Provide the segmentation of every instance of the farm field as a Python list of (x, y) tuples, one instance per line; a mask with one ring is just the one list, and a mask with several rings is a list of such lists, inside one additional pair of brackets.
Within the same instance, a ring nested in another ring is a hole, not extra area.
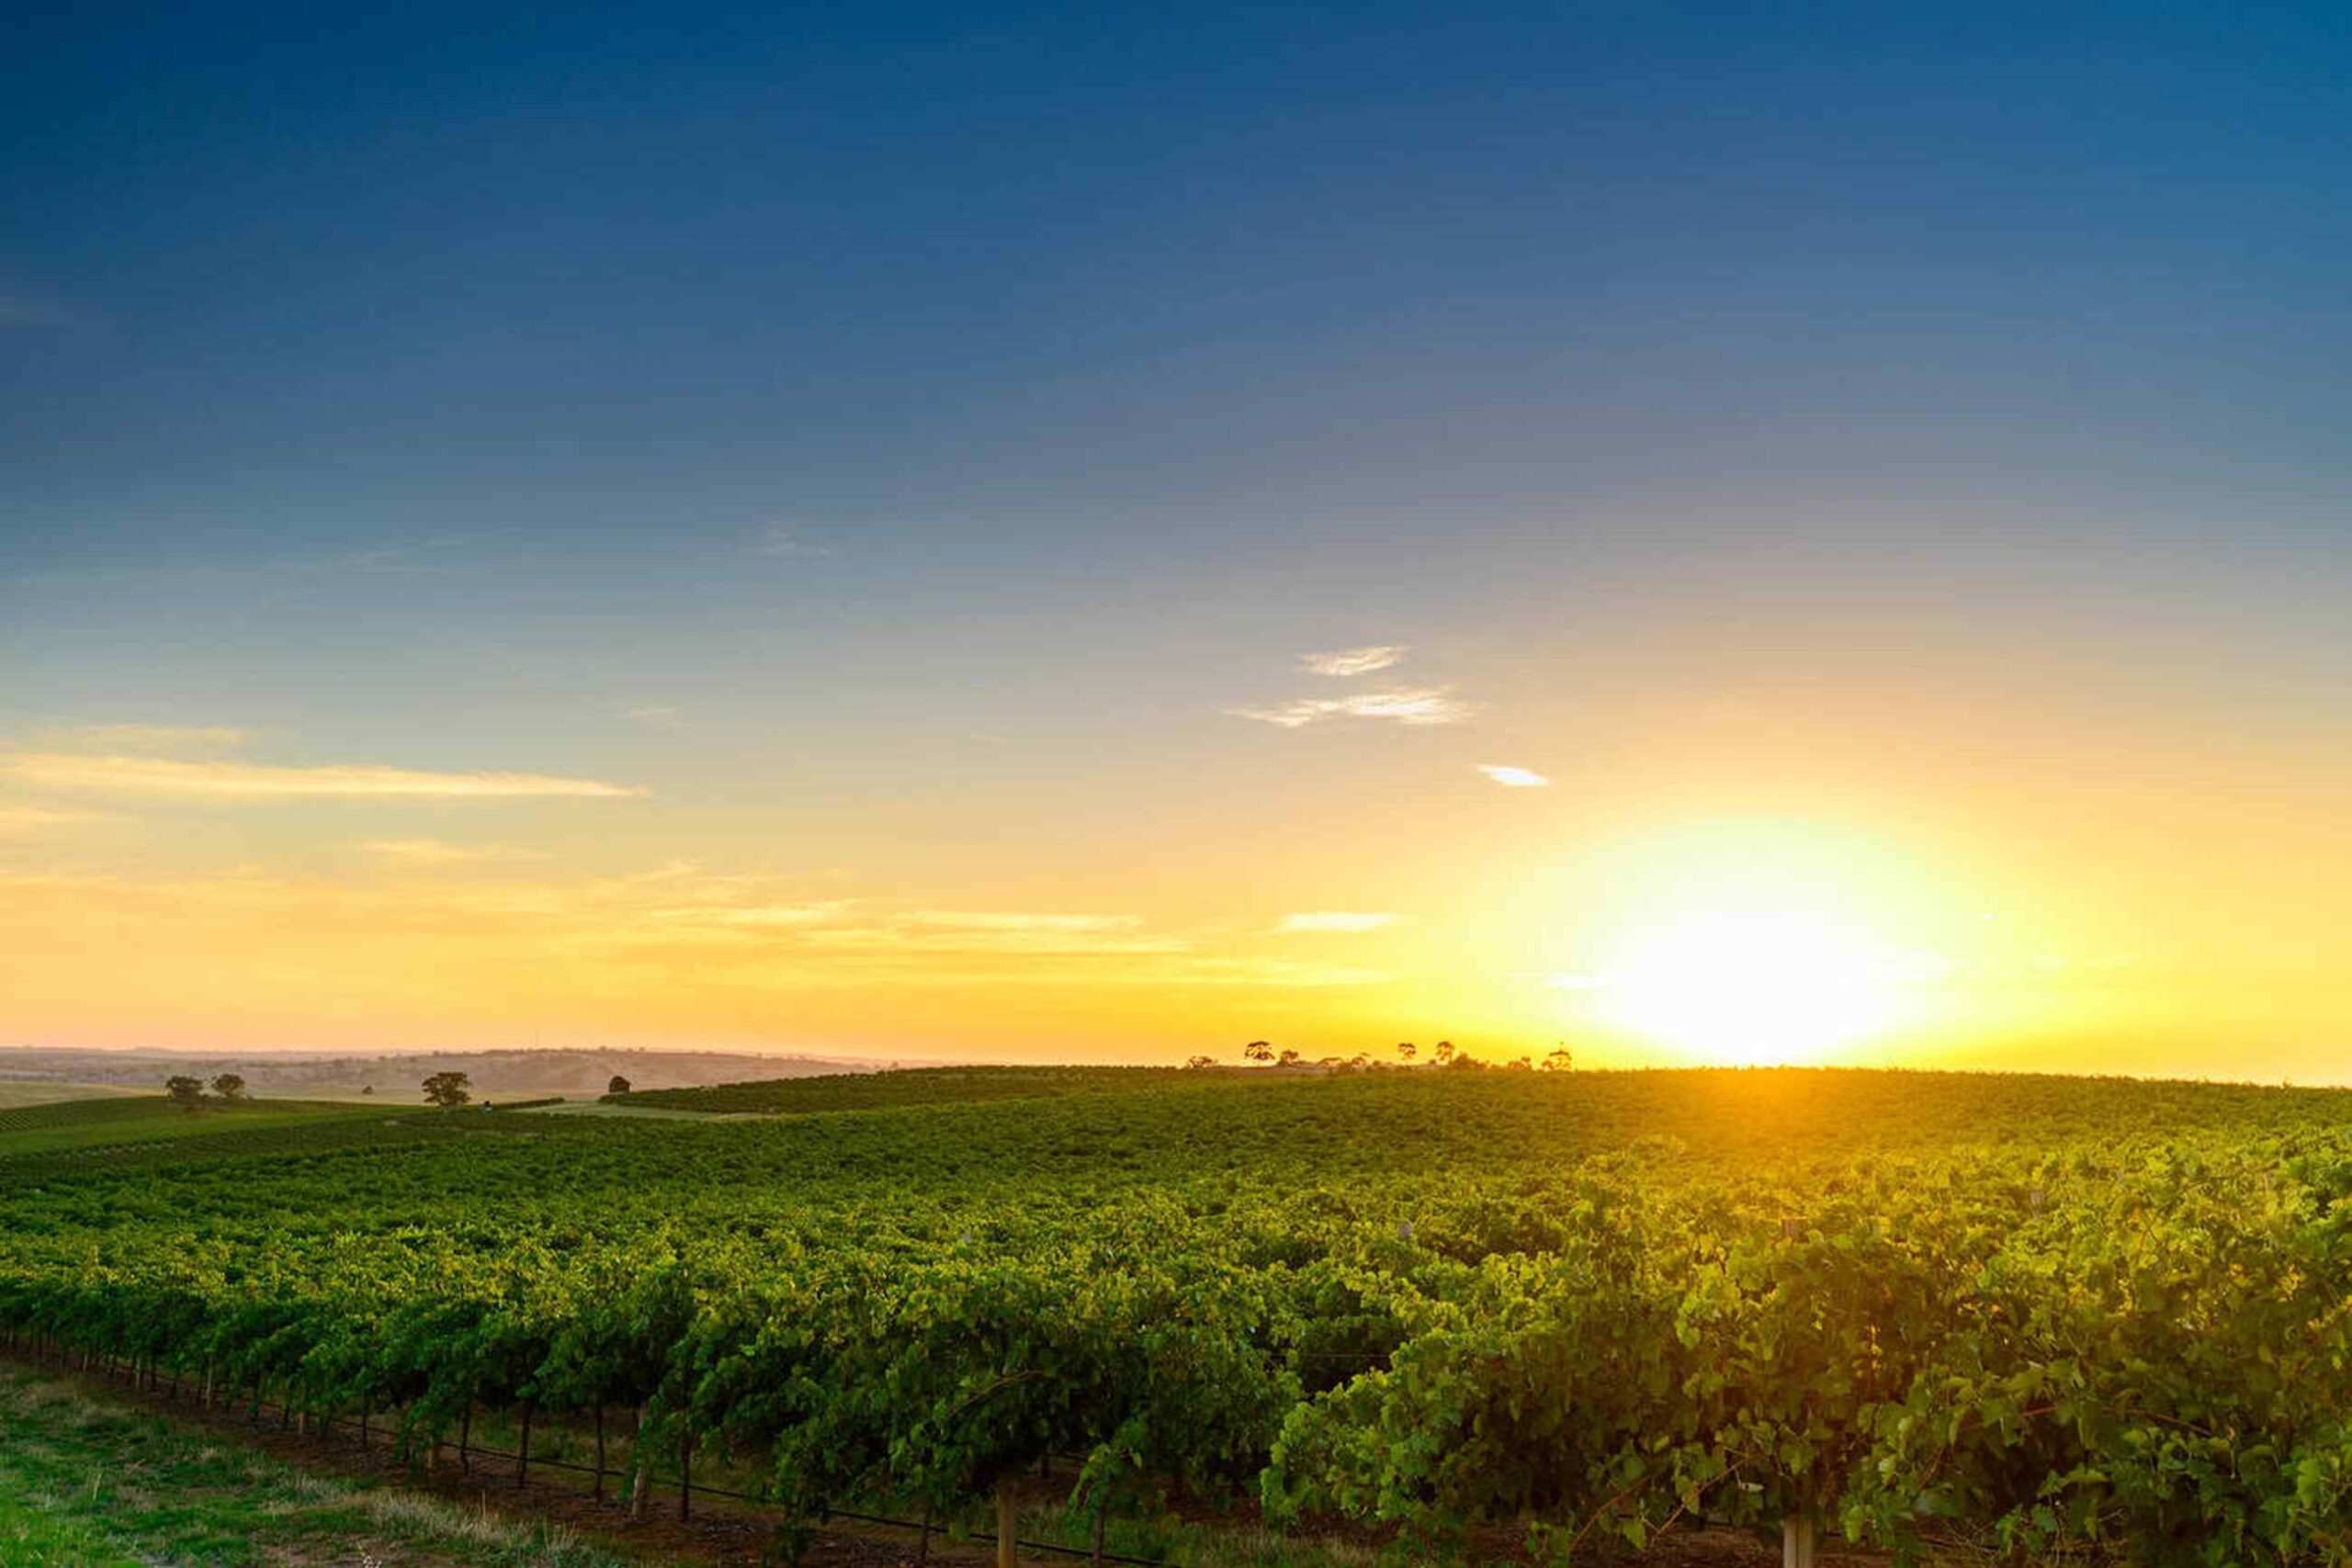
[(105, 1357), (229, 1401), (289, 1403), (309, 1420), (368, 1421), (424, 1462), (436, 1444), (494, 1443), (586, 1465), (666, 1499), (695, 1486), (760, 1497), (787, 1553), (842, 1514), (876, 1514), (985, 1538), (998, 1496), (1019, 1508), (1023, 1539), (1180, 1562), (1649, 1555), (1807, 1524), (1829, 1544), (1946, 1559), (2109, 1551), (2156, 1564), (2344, 1562), (2352, 1526), (2352, 1093), (2168, 1083), (1807, 1070), (1561, 1074), (1417, 1070), (1338, 1076), (960, 1068), (708, 1090), (713, 1118), (458, 1113), (300, 1114), (196, 1135), (28, 1150), (0, 1131), (0, 1324), (21, 1354)]
[(0, 1111), (61, 1101), (129, 1096), (152, 1098), (152, 1090), (129, 1089), (118, 1086), (28, 1080), (0, 1080)]
[(907, 1106), (1053, 1098), (1068, 1094), (1140, 1091), (1183, 1077), (1177, 1069), (1101, 1067), (1017, 1068), (978, 1066), (924, 1068), (650, 1090), (604, 1097), (606, 1103), (635, 1110), (665, 1110), (702, 1113), (768, 1115), (886, 1109)]
[(252, 1100), (225, 1105), (216, 1100), (193, 1112), (158, 1095), (62, 1100), (0, 1110), (0, 1160), (40, 1155), (62, 1155), (178, 1140), (216, 1140), (226, 1135), (283, 1133), (297, 1127), (344, 1120), (375, 1121), (413, 1111), (413, 1107), (360, 1107), (335, 1101)]

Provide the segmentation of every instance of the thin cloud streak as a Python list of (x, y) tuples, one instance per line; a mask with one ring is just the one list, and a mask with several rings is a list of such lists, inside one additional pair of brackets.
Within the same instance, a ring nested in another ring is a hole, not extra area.
[(770, 928), (795, 929), (819, 926), (838, 919), (854, 907), (849, 901), (814, 904), (725, 907), (693, 906), (650, 910), (649, 919), (755, 929)]
[(1306, 653), (1300, 656), (1301, 664), (1315, 674), (1343, 678), (1371, 673), (1389, 668), (1400, 662), (1408, 650), (1407, 645), (1369, 645), (1354, 649)]
[(1452, 685), (1409, 688), (1393, 688), (1331, 698), (1304, 698), (1278, 706), (1227, 709), (1231, 716), (1294, 729), (1339, 717), (1386, 720), (1415, 727), (1446, 725), (1464, 721), (1476, 711), (1473, 705), (1455, 697)]
[(830, 547), (803, 539), (791, 525), (781, 523), (771, 523), (762, 529), (755, 552), (763, 557), (775, 559), (791, 559), (821, 558), (831, 554)]
[(1532, 788), (1548, 787), (1551, 783), (1549, 778), (1533, 771), (1515, 766), (1498, 764), (1476, 764), (1477, 770), (1498, 784), (1514, 788)]
[(1142, 924), (1141, 917), (1130, 914), (1108, 915), (983, 911), (916, 910), (904, 917), (909, 924), (950, 930), (1006, 931), (1083, 932), (1130, 930)]
[(348, 548), (290, 553), (254, 558), (37, 568), (8, 574), (13, 581), (62, 584), (123, 582), (221, 582), (272, 577), (304, 579), (345, 576), (397, 576), (446, 575), (455, 569), (436, 556), (471, 544), (468, 536), (437, 536), (410, 539), (393, 539)]
[(0, 835), (38, 832), (52, 829), (77, 825), (101, 819), (98, 813), (27, 806), (0, 806)]
[(21, 753), (0, 760), (0, 770), (38, 788), (65, 791), (130, 792), (220, 799), (365, 798), (627, 798), (645, 795), (645, 789), (594, 780), (520, 773), (436, 773), (372, 765), (283, 766), (230, 761), (194, 761), (150, 757), (63, 753)]
[(351, 848), (385, 860), (420, 865), (445, 865), (522, 858), (529, 852), (503, 845), (467, 846), (433, 839), (367, 840), (352, 843)]
[(1319, 910), (1287, 914), (1276, 929), (1283, 933), (1317, 932), (1359, 933), (1374, 930), (1394, 923), (1398, 918), (1395, 913)]
[(134, 724), (102, 724), (50, 728), (36, 731), (35, 739), (45, 748), (77, 750), (89, 750), (108, 752), (139, 752), (235, 750), (248, 740), (250, 732), (229, 726), (174, 726)]

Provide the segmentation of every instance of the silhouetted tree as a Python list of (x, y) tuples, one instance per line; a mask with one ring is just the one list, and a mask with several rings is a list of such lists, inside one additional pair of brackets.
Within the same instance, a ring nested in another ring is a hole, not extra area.
[(1286, 1047), (1278, 1055), (1276, 1065), (1282, 1067), (1289, 1067), (1296, 1066), (1301, 1061), (1301, 1053), (1295, 1049)]
[(1563, 1044), (1547, 1054), (1542, 1064), (1544, 1071), (1566, 1072), (1573, 1069), (1573, 1058), (1571, 1051)]
[(187, 1075), (175, 1075), (166, 1079), (165, 1092), (172, 1102), (192, 1112), (199, 1110), (203, 1101), (204, 1085), (200, 1079)]
[(1246, 1060), (1258, 1063), (1267, 1063), (1273, 1060), (1275, 1051), (1267, 1041), (1252, 1041), (1243, 1047), (1242, 1054)]
[(1432, 1059), (1439, 1066), (1450, 1065), (1454, 1059), (1456, 1052), (1453, 1042), (1442, 1040), (1432, 1048)]
[(1525, 1054), (1506, 1063), (1505, 1066), (1507, 1070), (1521, 1071), (1532, 1070), (1532, 1058)]
[(1409, 1064), (1415, 1057), (1418, 1048), (1414, 1043), (1399, 1043), (1396, 1049), (1400, 1059)]
[(232, 1102), (243, 1100), (247, 1085), (242, 1076), (232, 1072), (220, 1074), (213, 1078), (210, 1086), (214, 1094), (223, 1100)]
[(1192, 1070), (1200, 1070), (1215, 1066), (1215, 1057), (1204, 1055), (1196, 1055), (1188, 1058), (1185, 1065), (1186, 1068)]
[(469, 1075), (461, 1071), (444, 1071), (431, 1075), (423, 1081), (424, 1095), (428, 1103), (445, 1109), (453, 1109), (469, 1103), (471, 1099)]
[(614, 1075), (609, 1079), (606, 1092), (610, 1095), (625, 1095), (632, 1091), (629, 1079), (623, 1076)]

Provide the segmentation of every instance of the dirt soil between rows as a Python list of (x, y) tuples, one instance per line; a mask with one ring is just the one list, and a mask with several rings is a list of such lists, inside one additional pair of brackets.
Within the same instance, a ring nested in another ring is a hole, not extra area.
[[(379, 1439), (363, 1447), (347, 1423), (327, 1436), (289, 1431), (266, 1416), (255, 1421), (238, 1409), (204, 1410), (190, 1394), (175, 1398), (168, 1390), (134, 1389), (123, 1377), (40, 1365), (40, 1372), (104, 1389), (110, 1397), (156, 1412), (188, 1428), (211, 1432), (309, 1471), (401, 1487), (521, 1521), (546, 1519), (650, 1567), (669, 1564), (768, 1568), (786, 1560), (775, 1551), (775, 1515), (756, 1506), (696, 1491), (688, 1520), (678, 1518), (675, 1492), (653, 1495), (642, 1519), (632, 1521), (615, 1484), (602, 1502), (594, 1498), (588, 1478), (537, 1463), (527, 1484), (517, 1486), (505, 1460), (477, 1459), (470, 1472), (461, 1472), (447, 1449), (437, 1470), (412, 1469)], [(924, 1559), (914, 1530), (836, 1520), (817, 1530), (799, 1561), (809, 1568), (893, 1568), (922, 1562), (941, 1568), (984, 1568), (994, 1562), (993, 1541), (933, 1533)], [(1778, 1568), (1781, 1552), (1742, 1531), (1706, 1529), (1669, 1532), (1641, 1552), (1612, 1559), (1626, 1568)], [(1527, 1561), (1515, 1530), (1484, 1531), (1474, 1546), (1477, 1562), (1509, 1563)], [(1815, 1558), (1819, 1568), (1884, 1568), (1889, 1560), (1880, 1553), (1825, 1548)], [(1251, 1529), (1258, 1521), (1247, 1515), (1186, 1512), (1189, 1522)], [(1044, 1565), (1085, 1562), (1085, 1557), (1023, 1550), (1021, 1560)], [(1027, 1489), (1037, 1498), (1059, 1500), (1062, 1492), (1044, 1481)], [(1335, 1539), (1372, 1547), (1378, 1538), (1342, 1529)], [(311, 1568), (299, 1558), (288, 1558), (286, 1568)]]

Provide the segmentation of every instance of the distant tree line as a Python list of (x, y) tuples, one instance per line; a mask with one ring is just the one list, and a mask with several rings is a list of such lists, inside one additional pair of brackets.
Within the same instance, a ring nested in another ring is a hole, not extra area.
[[(1287, 1069), (1307, 1066), (1326, 1073), (1363, 1072), (1414, 1066), (1419, 1055), (1419, 1045), (1409, 1041), (1395, 1045), (1395, 1065), (1362, 1051), (1351, 1056), (1326, 1055), (1308, 1063), (1296, 1049), (1278, 1049), (1266, 1040), (1247, 1043), (1239, 1052), (1245, 1064)], [(1455, 1070), (1485, 1070), (1566, 1072), (1574, 1069), (1573, 1052), (1564, 1044), (1558, 1045), (1539, 1060), (1528, 1054), (1490, 1064), (1457, 1048), (1452, 1041), (1441, 1040), (1430, 1051), (1427, 1066)], [(1217, 1066), (1217, 1058), (1207, 1055), (1194, 1055), (1184, 1064), (1189, 1070), (1204, 1070)]]
[(210, 1080), (209, 1097), (206, 1083), (197, 1077), (176, 1074), (167, 1078), (164, 1087), (169, 1100), (193, 1113), (202, 1110), (209, 1102), (231, 1105), (247, 1102), (247, 1086), (242, 1075), (225, 1071)]

